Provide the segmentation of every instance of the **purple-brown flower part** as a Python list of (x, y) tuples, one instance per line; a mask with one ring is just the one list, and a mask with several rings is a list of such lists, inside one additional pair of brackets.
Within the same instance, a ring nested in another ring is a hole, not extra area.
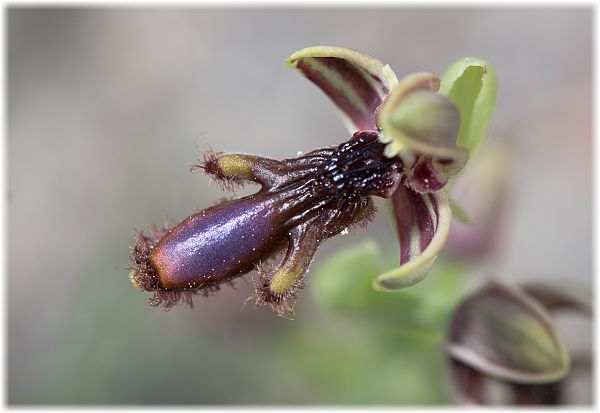
[(445, 241), (451, 213), (446, 192), (442, 191), (422, 194), (416, 192), (404, 185), (400, 185), (392, 197), (393, 212), (400, 248), (400, 267), (394, 269), (380, 275), (374, 282), (374, 288), (383, 291), (389, 291), (414, 285), (425, 277), (434, 261), (441, 246)]
[(286, 60), (287, 64), (297, 69), (306, 77), (316, 85), (333, 101), (340, 113), (349, 132), (353, 133), (358, 130), (375, 130), (377, 126), (375, 118), (377, 110), (397, 81), (395, 75), (390, 68), (370, 55), (349, 49), (325, 46), (317, 46), (303, 49), (295, 53)]
[(405, 175), (406, 175), (405, 185), (417, 193), (427, 193), (436, 192), (444, 188), (448, 180), (448, 176), (443, 173), (436, 167), (435, 163), (440, 161), (430, 156), (421, 156), (412, 168), (406, 171)]
[[(299, 157), (280, 161), (243, 154), (210, 155), (198, 166), (217, 180), (227, 184), (249, 181), (260, 183), (262, 187), (257, 193), (238, 199), (224, 202), (192, 215), (174, 227), (149, 237), (141, 234), (132, 252), (134, 267), (131, 280), (143, 290), (155, 293), (150, 303), (169, 308), (181, 300), (191, 304), (191, 294), (211, 292), (225, 282), (242, 275), (255, 268), (259, 269), (260, 279), (256, 286), (257, 304), (269, 304), (280, 314), (290, 314), (297, 290), (302, 287), (304, 277), (319, 245), (327, 239), (355, 225), (368, 223), (375, 212), (371, 196), (390, 197), (400, 182), (401, 162), (383, 156), (384, 145), (379, 142), (377, 131), (356, 132), (352, 139), (336, 147), (320, 149)], [(276, 269), (263, 264), (269, 257), (280, 252), (286, 252)]]

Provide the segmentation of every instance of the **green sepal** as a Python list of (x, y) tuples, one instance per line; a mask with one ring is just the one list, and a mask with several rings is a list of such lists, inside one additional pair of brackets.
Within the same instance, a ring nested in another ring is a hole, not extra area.
[(486, 136), (495, 104), (497, 88), (497, 80), (494, 68), (485, 60), (473, 57), (467, 57), (454, 62), (446, 71), (441, 78), (439, 93), (447, 97), (460, 110), (461, 122), (459, 135), (456, 142), (457, 146), (467, 149), (472, 156)]

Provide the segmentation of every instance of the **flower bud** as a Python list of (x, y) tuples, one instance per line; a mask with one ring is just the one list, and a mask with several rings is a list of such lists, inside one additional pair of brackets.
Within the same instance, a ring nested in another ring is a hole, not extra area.
[(534, 299), (518, 288), (495, 282), (491, 282), (465, 300), (456, 311), (452, 320), (447, 348), (453, 358), (487, 375), (512, 382), (535, 384), (557, 381), (566, 375), (570, 366), (570, 359), (564, 344), (546, 310)]

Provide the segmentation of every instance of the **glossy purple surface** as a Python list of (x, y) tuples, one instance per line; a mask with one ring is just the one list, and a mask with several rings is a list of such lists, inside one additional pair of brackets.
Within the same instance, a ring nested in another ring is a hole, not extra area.
[(287, 234), (285, 227), (278, 222), (278, 212), (272, 199), (257, 195), (225, 203), (202, 211), (189, 217), (163, 237), (152, 253), (151, 259), (157, 270), (162, 285), (166, 288), (191, 288), (223, 281), (249, 269), (259, 258), (268, 254), (276, 244), (282, 242)]
[[(191, 296), (198, 292), (210, 293), (218, 289), (220, 284), (250, 271), (270, 256), (285, 248), (286, 253), (279, 265), (279, 269), (264, 268), (259, 272), (261, 286), (257, 293), (262, 303), (271, 303), (278, 312), (285, 313), (290, 307), (285, 303), (293, 298), (320, 243), (350, 227), (371, 221), (374, 211), (371, 196), (390, 197), (400, 180), (401, 162), (383, 156), (384, 145), (378, 141), (378, 131), (362, 131), (354, 134), (352, 139), (335, 147), (316, 150), (299, 157), (280, 161), (242, 154), (222, 155), (233, 157), (246, 166), (242, 173), (221, 169), (217, 155), (206, 157), (200, 167), (224, 186), (251, 180), (261, 185), (261, 190), (253, 195), (219, 204), (192, 215), (165, 233), (156, 230), (149, 236), (140, 234), (131, 255), (136, 267), (131, 280), (142, 290), (155, 292), (150, 304), (170, 308), (182, 300), (192, 306)], [(272, 276), (284, 270), (288, 280), (278, 284)], [(271, 282), (278, 285), (271, 291)]]

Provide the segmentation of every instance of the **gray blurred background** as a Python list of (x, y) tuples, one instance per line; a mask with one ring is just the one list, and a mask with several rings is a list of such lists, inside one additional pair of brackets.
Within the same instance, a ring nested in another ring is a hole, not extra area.
[[(223, 195), (204, 175), (187, 172), (201, 150), (248, 152), (279, 158), (340, 142), (348, 138), (329, 101), (313, 85), (283, 64), (283, 59), (302, 47), (319, 44), (339, 45), (365, 51), (389, 64), (399, 76), (424, 69), (440, 75), (452, 61), (468, 55), (482, 56), (495, 66), (500, 85), (488, 143), (509, 151), (501, 224), (494, 231), (497, 247), (473, 268), (480, 277), (492, 274), (507, 280), (536, 279), (561, 285), (589, 296), (591, 287), (591, 189), (592, 9), (476, 9), (396, 8), (314, 9), (112, 8), (9, 8), (8, 12), (8, 209), (9, 213), (8, 332), (8, 400), (10, 404), (281, 403), (446, 403), (437, 374), (423, 367), (421, 378), (401, 376), (408, 359), (393, 366), (395, 383), (367, 391), (367, 384), (379, 381), (380, 375), (360, 368), (369, 365), (369, 338), (358, 333), (351, 319), (341, 322), (315, 304), (309, 286), (300, 296), (294, 322), (274, 316), (269, 310), (241, 306), (252, 288), (244, 280), (208, 299), (197, 299), (195, 309), (177, 308), (169, 312), (148, 308), (146, 295), (135, 290), (128, 281), (129, 250), (136, 230), (169, 220), (179, 221), (197, 209), (209, 206)], [(396, 238), (384, 213), (367, 229), (328, 241), (315, 260), (315, 268), (335, 251), (369, 237), (392, 249)], [(341, 340), (341, 348), (325, 364), (318, 358), (323, 340)], [(574, 331), (585, 343), (590, 341), (589, 324), (582, 324)], [(343, 354), (352, 346), (363, 364), (350, 364)], [(590, 402), (587, 386), (576, 401)], [(431, 381), (431, 387), (409, 385), (416, 380)]]

